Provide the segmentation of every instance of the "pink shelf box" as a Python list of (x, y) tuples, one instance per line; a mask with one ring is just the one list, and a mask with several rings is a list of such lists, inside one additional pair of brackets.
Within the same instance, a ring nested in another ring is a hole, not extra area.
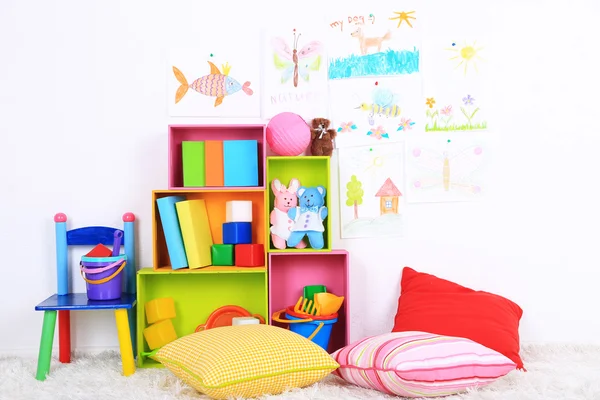
[[(230, 140), (256, 140), (258, 143), (258, 184), (257, 188), (265, 188), (266, 126), (261, 124), (216, 125), (169, 125), (168, 144), (168, 188), (171, 190), (185, 190), (194, 189), (194, 187), (184, 187), (183, 182), (182, 147), (182, 141), (194, 141), (217, 140), (223, 141)], [(207, 187), (197, 187), (205, 190), (218, 189), (234, 190), (239, 189), (247, 190), (247, 187), (218, 186), (220, 187), (205, 186)]]
[(270, 294), (269, 299), (269, 310), (270, 320), (273, 325), (285, 327), (285, 326), (271, 320), (273, 313), (295, 304), (303, 293), (304, 286), (321, 284), (326, 286), (328, 292), (340, 296), (345, 296), (344, 302), (338, 313), (338, 321), (334, 324), (328, 349), (329, 354), (349, 344), (350, 333), (349, 314), (349, 253), (344, 250), (333, 250), (329, 252), (279, 253), (269, 253), (269, 265), (268, 269)]

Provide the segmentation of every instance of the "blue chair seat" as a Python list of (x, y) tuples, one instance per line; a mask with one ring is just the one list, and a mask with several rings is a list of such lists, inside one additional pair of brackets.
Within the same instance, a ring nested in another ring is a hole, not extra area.
[(121, 299), (98, 301), (100, 300), (89, 300), (86, 293), (70, 293), (65, 295), (61, 295), (55, 294), (49, 297), (35, 307), (35, 311), (49, 311), (72, 310), (72, 311), (95, 310), (108, 309), (106, 310), (125, 309), (132, 309), (136, 303), (136, 294), (123, 293)]

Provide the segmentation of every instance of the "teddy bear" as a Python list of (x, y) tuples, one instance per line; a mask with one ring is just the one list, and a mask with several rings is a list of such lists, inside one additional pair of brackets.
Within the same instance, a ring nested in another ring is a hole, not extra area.
[(337, 133), (335, 129), (329, 128), (330, 124), (330, 120), (323, 118), (314, 118), (311, 123), (311, 154), (314, 156), (331, 156), (334, 148), (333, 139), (336, 137)]
[[(274, 197), (274, 208), (270, 214), (270, 222), (272, 226), (270, 229), (272, 241), (275, 248), (284, 250), (287, 246), (287, 241), (294, 223), (288, 216), (288, 210), (297, 206), (298, 202), (297, 193), (300, 183), (298, 179), (294, 178), (290, 180), (288, 187), (281, 183), (279, 179), (274, 179), (271, 184)], [(300, 241), (294, 248), (304, 248), (308, 245), (304, 241)]]
[(323, 222), (329, 213), (325, 203), (326, 190), (323, 186), (307, 187), (300, 186), (297, 191), (298, 201), (298, 206), (292, 208), (288, 211), (288, 215), (294, 223), (289, 237), (287, 241), (288, 246), (295, 247), (307, 235), (311, 247), (314, 249), (322, 249), (324, 245), (324, 226)]

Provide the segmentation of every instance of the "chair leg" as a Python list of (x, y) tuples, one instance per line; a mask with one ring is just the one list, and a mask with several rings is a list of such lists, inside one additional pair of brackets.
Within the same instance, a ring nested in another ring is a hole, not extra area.
[(132, 309), (128, 310), (128, 316), (130, 332), (134, 360), (136, 358), (137, 352), (137, 326), (136, 315), (137, 315), (136, 311), (137, 305), (135, 305)]
[(44, 381), (49, 373), (52, 354), (52, 349), (57, 316), (57, 311), (45, 311), (44, 315), (41, 340), (40, 345), (36, 377), (37, 380)]
[(126, 376), (132, 375), (135, 371), (135, 364), (133, 356), (133, 352), (128, 314), (126, 309), (115, 309), (115, 316), (121, 356), (122, 361), (123, 373)]
[(70, 314), (70, 310), (62, 310), (58, 311), (59, 333), (59, 361), (62, 363), (70, 363), (71, 353), (71, 343)]

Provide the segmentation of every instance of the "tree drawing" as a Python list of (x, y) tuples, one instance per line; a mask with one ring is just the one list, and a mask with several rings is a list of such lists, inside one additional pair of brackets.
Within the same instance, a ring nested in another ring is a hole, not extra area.
[(357, 179), (356, 175), (352, 175), (350, 181), (346, 184), (347, 192), (347, 197), (346, 206), (354, 206), (354, 219), (358, 219), (358, 206), (363, 203), (363, 198), (364, 192), (362, 188), (362, 183)]

